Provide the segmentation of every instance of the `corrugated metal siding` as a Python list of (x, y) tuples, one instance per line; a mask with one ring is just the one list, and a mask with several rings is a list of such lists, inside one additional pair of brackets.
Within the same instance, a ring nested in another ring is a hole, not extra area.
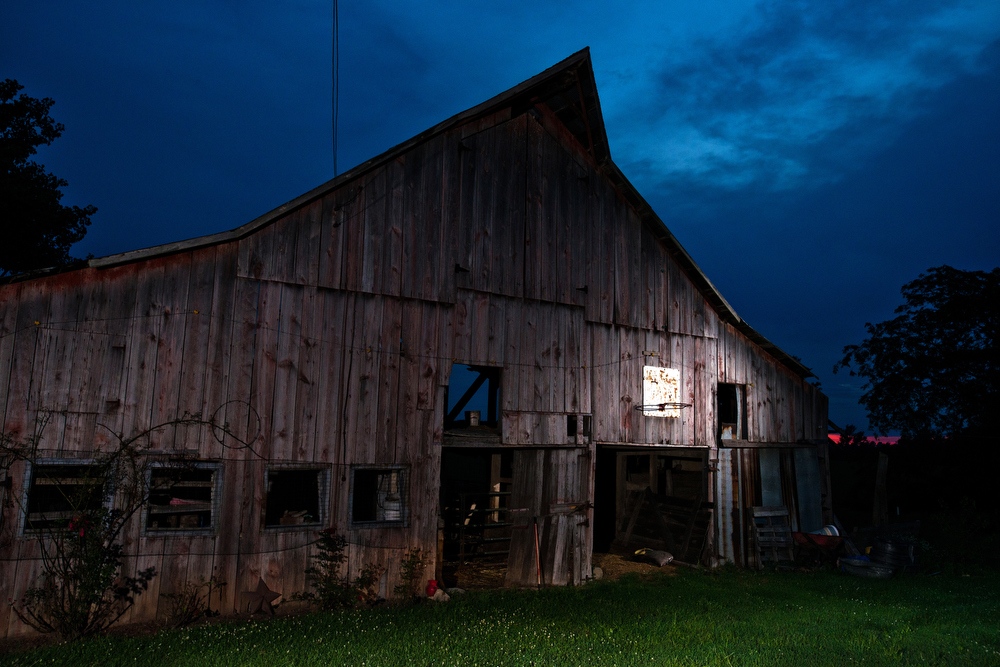
[(737, 478), (739, 470), (739, 457), (734, 449), (719, 449), (718, 454), (718, 470), (715, 474), (716, 509), (715, 513), (716, 533), (716, 551), (719, 558), (726, 562), (738, 562), (741, 541), (740, 532), (742, 523), (739, 510), (739, 487)]

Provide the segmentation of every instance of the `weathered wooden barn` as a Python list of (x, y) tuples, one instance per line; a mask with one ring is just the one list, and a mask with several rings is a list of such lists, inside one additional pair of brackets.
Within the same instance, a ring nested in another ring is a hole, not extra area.
[[(827, 402), (802, 364), (770, 343), (739, 317), (611, 160), (589, 54), (585, 50), (501, 95), (456, 116), (236, 230), (89, 261), (76, 268), (15, 278), (0, 286), (0, 409), (4, 433), (30, 435), (40, 411), (50, 416), (41, 437), (44, 457), (6, 469), (0, 547), (0, 599), (16, 598), (40, 573), (32, 526), (47, 519), (42, 480), (65, 485), (115, 433), (129, 435), (188, 414), (217, 415), (238, 438), (195, 426), (176, 426), (150, 434), (148, 446), (158, 460), (149, 475), (150, 499), (125, 536), (132, 570), (155, 566), (160, 573), (131, 614), (132, 621), (153, 617), (162, 593), (213, 575), (230, 583), (213, 604), (231, 612), (259, 578), (284, 595), (307, 588), (304, 573), (316, 529), (333, 525), (348, 538), (350, 572), (372, 563), (387, 567), (386, 591), (397, 582), (402, 551), (418, 547), (433, 556), (424, 578), (433, 578), (447, 552), (467, 557), (492, 549), (508, 553), (508, 585), (580, 583), (590, 577), (593, 548), (666, 546), (687, 562), (752, 564), (750, 506), (785, 505), (796, 527), (811, 531), (830, 520), (825, 453)], [(464, 418), (466, 399), (480, 389), (487, 397), (486, 414)], [(11, 635), (25, 630), (5, 604), (0, 625)], [(476, 378), (469, 391), (449, 386), (460, 369)], [(186, 465), (181, 485), (167, 473), (178, 460)]]

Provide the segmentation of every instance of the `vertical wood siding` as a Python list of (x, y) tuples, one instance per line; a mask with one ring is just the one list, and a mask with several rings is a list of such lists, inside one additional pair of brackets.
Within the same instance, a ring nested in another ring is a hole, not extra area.
[[(669, 253), (571, 135), (544, 109), (511, 117), (509, 108), (434, 137), (239, 240), (102, 270), (88, 268), (0, 287), (0, 413), (5, 431), (25, 438), (48, 410), (42, 445), (54, 456), (76, 457), (187, 413), (226, 423), (235, 437), (196, 426), (168, 427), (149, 434), (149, 447), (219, 461), (222, 488), (215, 531), (209, 534), (146, 535), (138, 517), (128, 529), (128, 571), (154, 567), (161, 573), (130, 616), (135, 620), (153, 617), (164, 593), (213, 574), (229, 584), (213, 603), (232, 611), (259, 577), (284, 595), (303, 589), (312, 531), (262, 528), (268, 463), (313, 463), (330, 469), (329, 520), (348, 536), (350, 574), (367, 564), (383, 565), (395, 585), (401, 551), (415, 546), (436, 554), (438, 495), (445, 392), (453, 363), (501, 367), (501, 442), (518, 449), (516, 492), (541, 515), (551, 515), (545, 504), (592, 499), (595, 443), (715, 447), (717, 382), (746, 384), (749, 440), (787, 442), (820, 437), (826, 425), (826, 398), (718, 317)], [(408, 465), (410, 518), (406, 527), (351, 529), (347, 517), (351, 464)], [(591, 533), (576, 516), (552, 515), (540, 527), (550, 582), (579, 581), (589, 575)], [(690, 404), (676, 420), (642, 416), (642, 366), (679, 368), (682, 402)], [(17, 598), (39, 573), (35, 540), (16, 539), (0, 549), (8, 575), (0, 579), (0, 595)], [(567, 443), (565, 416), (593, 415), (590, 443), (563, 449), (539, 449)], [(719, 535), (720, 555), (730, 558), (746, 546), (738, 536)], [(753, 464), (719, 451), (720, 475)], [(511, 581), (528, 582), (532, 562), (521, 551)], [(0, 612), (0, 627), (13, 634), (24, 630), (6, 608)], [(736, 502), (742, 491), (722, 485), (719, 503)], [(2, 524), (19, 532), (17, 510), (7, 507)], [(16, 468), (13, 494), (25, 491)]]

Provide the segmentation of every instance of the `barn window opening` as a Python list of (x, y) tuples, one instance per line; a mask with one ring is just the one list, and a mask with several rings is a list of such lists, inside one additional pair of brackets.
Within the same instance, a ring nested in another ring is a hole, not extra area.
[(374, 525), (407, 525), (409, 509), (407, 501), (408, 471), (402, 467), (354, 466), (351, 471), (350, 514), (353, 526)]
[(573, 438), (580, 435), (586, 438), (590, 438), (591, 420), (591, 415), (566, 415), (566, 431), (567, 437)]
[(717, 390), (718, 407), (717, 412), (719, 425), (718, 430), (718, 438), (722, 440), (742, 440), (747, 439), (745, 385), (719, 383)]
[(149, 475), (149, 497), (147, 506), (146, 527), (147, 532), (172, 531), (210, 530), (214, 527), (218, 494), (217, 484), (220, 480), (217, 465), (194, 463), (192, 464), (158, 466), (151, 469)]
[(476, 426), (484, 426), (497, 429), (499, 421), (499, 406), (501, 371), (499, 367), (485, 366), (470, 366), (454, 363), (446, 392), (448, 410), (445, 419), (445, 428)]
[(329, 469), (323, 468), (315, 469), (272, 468), (267, 471), (265, 527), (290, 526), (314, 526), (323, 523), (329, 479)]
[(100, 510), (107, 500), (108, 484), (103, 465), (58, 463), (54, 464), (35, 464), (30, 467), (24, 529), (28, 531), (61, 529), (69, 527), (73, 519), (81, 514)]

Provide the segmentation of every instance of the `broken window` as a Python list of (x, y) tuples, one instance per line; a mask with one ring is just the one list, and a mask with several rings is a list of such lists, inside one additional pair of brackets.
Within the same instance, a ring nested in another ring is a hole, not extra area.
[(719, 383), (717, 390), (718, 409), (717, 413), (719, 425), (718, 432), (718, 438), (722, 440), (747, 440), (745, 385)]
[(579, 434), (585, 438), (589, 438), (591, 434), (591, 415), (566, 415), (566, 431), (567, 437), (574, 438)]
[(407, 525), (409, 510), (407, 499), (408, 470), (403, 467), (354, 466), (351, 470), (350, 515), (353, 526), (370, 525)]
[(314, 526), (323, 523), (328, 494), (329, 468), (272, 468), (267, 471), (265, 527), (290, 526)]
[(83, 513), (99, 510), (106, 503), (108, 488), (103, 466), (76, 462), (72, 463), (59, 462), (50, 464), (35, 464), (30, 466), (24, 530), (47, 530), (68, 527), (73, 518)]
[(147, 506), (146, 527), (147, 532), (170, 531), (189, 531), (193, 530), (208, 531), (214, 528), (217, 499), (219, 495), (217, 486), (220, 480), (218, 464), (187, 463), (175, 465), (159, 465), (151, 469), (149, 475), (149, 497)]

